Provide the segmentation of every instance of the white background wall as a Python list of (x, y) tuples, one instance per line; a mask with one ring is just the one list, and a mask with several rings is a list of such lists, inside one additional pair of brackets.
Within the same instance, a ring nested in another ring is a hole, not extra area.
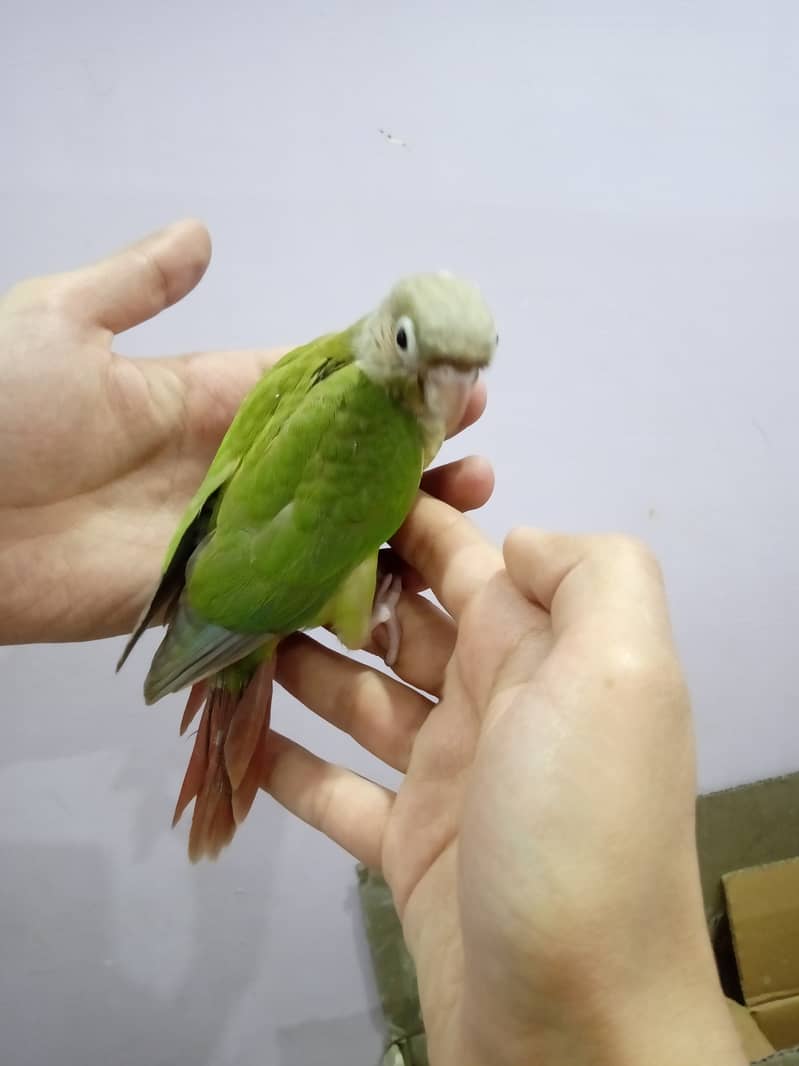
[[(799, 10), (792, 0), (765, 2), (414, 2), (260, 3), (11, 0), (4, 5), (0, 43), (0, 282), (82, 263), (178, 216), (200, 215), (215, 236), (215, 261), (199, 292), (119, 343), (120, 351), (141, 354), (298, 341), (351, 320), (403, 271), (445, 266), (479, 279), (495, 307), (502, 339), (485, 419), (447, 452), (484, 451), (497, 464), (497, 494), (478, 520), (495, 537), (520, 521), (570, 528), (627, 530), (648, 537), (666, 566), (680, 646), (695, 698), (703, 790), (799, 767), (796, 715), (799, 488), (797, 484), (797, 248), (799, 244)], [(155, 636), (118, 679), (112, 672), (119, 644), (0, 649), (0, 1029), (3, 1066), (114, 1064), (337, 1066), (375, 1062), (381, 1043), (378, 1007), (357, 909), (351, 860), (263, 800), (218, 866), (188, 867), (182, 835), (167, 826), (189, 747), (176, 736), (181, 699), (144, 709), (139, 688)], [(370, 757), (280, 695), (277, 725), (329, 757), (380, 775)], [(388, 143), (379, 127), (408, 143)]]

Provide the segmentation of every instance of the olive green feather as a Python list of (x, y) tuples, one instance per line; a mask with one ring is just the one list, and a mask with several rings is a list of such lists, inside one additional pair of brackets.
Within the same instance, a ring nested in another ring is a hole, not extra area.
[(351, 331), (324, 337), (287, 355), (265, 374), (236, 415), (204, 480), (187, 509), (165, 557), (162, 582), (119, 665), (158, 606), (168, 605), (171, 625), (154, 660), (145, 685), (147, 703), (229, 666), (274, 638), (330, 621), (325, 612), (351, 573), (397, 530), (411, 506), (423, 472), (424, 446), (419, 422), (405, 405), (365, 375), (352, 359)]
[(412, 276), (397, 283), (377, 308), (343, 333), (326, 335), (290, 352), (262, 377), (242, 403), (202, 482), (186, 509), (165, 554), (159, 584), (120, 659), (118, 669), (148, 624), (159, 619), (168, 625), (143, 686), (147, 704), (191, 685), (181, 725), (184, 734), (202, 707), (201, 719), (175, 809), (173, 825), (193, 801), (189, 858), (214, 857), (232, 838), (271, 770), (270, 714), (278, 645), (285, 636), (321, 625), (329, 626), (347, 648), (363, 648), (376, 627), (385, 626), (387, 664), (395, 663), (400, 639), (395, 610), (402, 584), (389, 573), (376, 587), (379, 548), (395, 533), (411, 509), (425, 467), (463, 416), (478, 371), (491, 361), (497, 341), (493, 318), (475, 286), (446, 274)]

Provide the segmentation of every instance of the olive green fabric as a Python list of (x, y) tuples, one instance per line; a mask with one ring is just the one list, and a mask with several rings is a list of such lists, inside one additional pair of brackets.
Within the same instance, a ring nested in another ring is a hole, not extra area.
[[(740, 1000), (741, 994), (728, 920), (725, 911), (721, 879), (723, 874), (735, 869), (786, 859), (799, 855), (799, 772), (700, 796), (697, 802), (697, 840), (706, 917), (715, 952), (722, 984), (726, 994)], [(758, 1061), (765, 1066), (799, 1066), (799, 1047), (779, 1052)]]
[[(697, 836), (705, 911), (725, 993), (739, 999), (740, 993), (721, 886), (721, 875), (731, 870), (799, 855), (799, 773), (700, 796), (697, 802)], [(380, 1066), (429, 1066), (414, 966), (403, 940), (401, 928), (387, 885), (381, 876), (359, 865), (358, 874), (366, 931), (388, 1031), (387, 1047)], [(799, 1048), (783, 1051), (759, 1060), (759, 1066), (799, 1066)]]
[(790, 858), (799, 855), (799, 773), (787, 775), (701, 796), (697, 803), (697, 837), (706, 913), (709, 926), (713, 929), (725, 913), (721, 879), (723, 874), (737, 868)]
[(363, 866), (358, 866), (359, 888), (367, 935), (374, 969), (388, 1031), (388, 1046), (380, 1066), (428, 1066), (426, 1042), (421, 1015), (414, 964), (405, 945), (399, 920), (387, 885), (381, 876)]

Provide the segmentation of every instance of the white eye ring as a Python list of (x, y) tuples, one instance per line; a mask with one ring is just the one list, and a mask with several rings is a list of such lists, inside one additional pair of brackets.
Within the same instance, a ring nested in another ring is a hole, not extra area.
[(417, 359), (417, 349), (414, 324), (410, 316), (404, 315), (397, 320), (394, 331), (394, 340), (396, 348), (401, 359), (406, 364), (414, 364)]

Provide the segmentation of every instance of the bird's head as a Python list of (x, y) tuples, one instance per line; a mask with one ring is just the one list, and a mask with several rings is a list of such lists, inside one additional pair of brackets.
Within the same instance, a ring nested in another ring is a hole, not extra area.
[(444, 272), (411, 275), (399, 281), (375, 310), (363, 320), (356, 338), (356, 360), (372, 379), (392, 386), (416, 385), (427, 414), (444, 425), (446, 432), (454, 430), (460, 422), (478, 373), (492, 361), (498, 340), (494, 319), (479, 289), (473, 284)]

